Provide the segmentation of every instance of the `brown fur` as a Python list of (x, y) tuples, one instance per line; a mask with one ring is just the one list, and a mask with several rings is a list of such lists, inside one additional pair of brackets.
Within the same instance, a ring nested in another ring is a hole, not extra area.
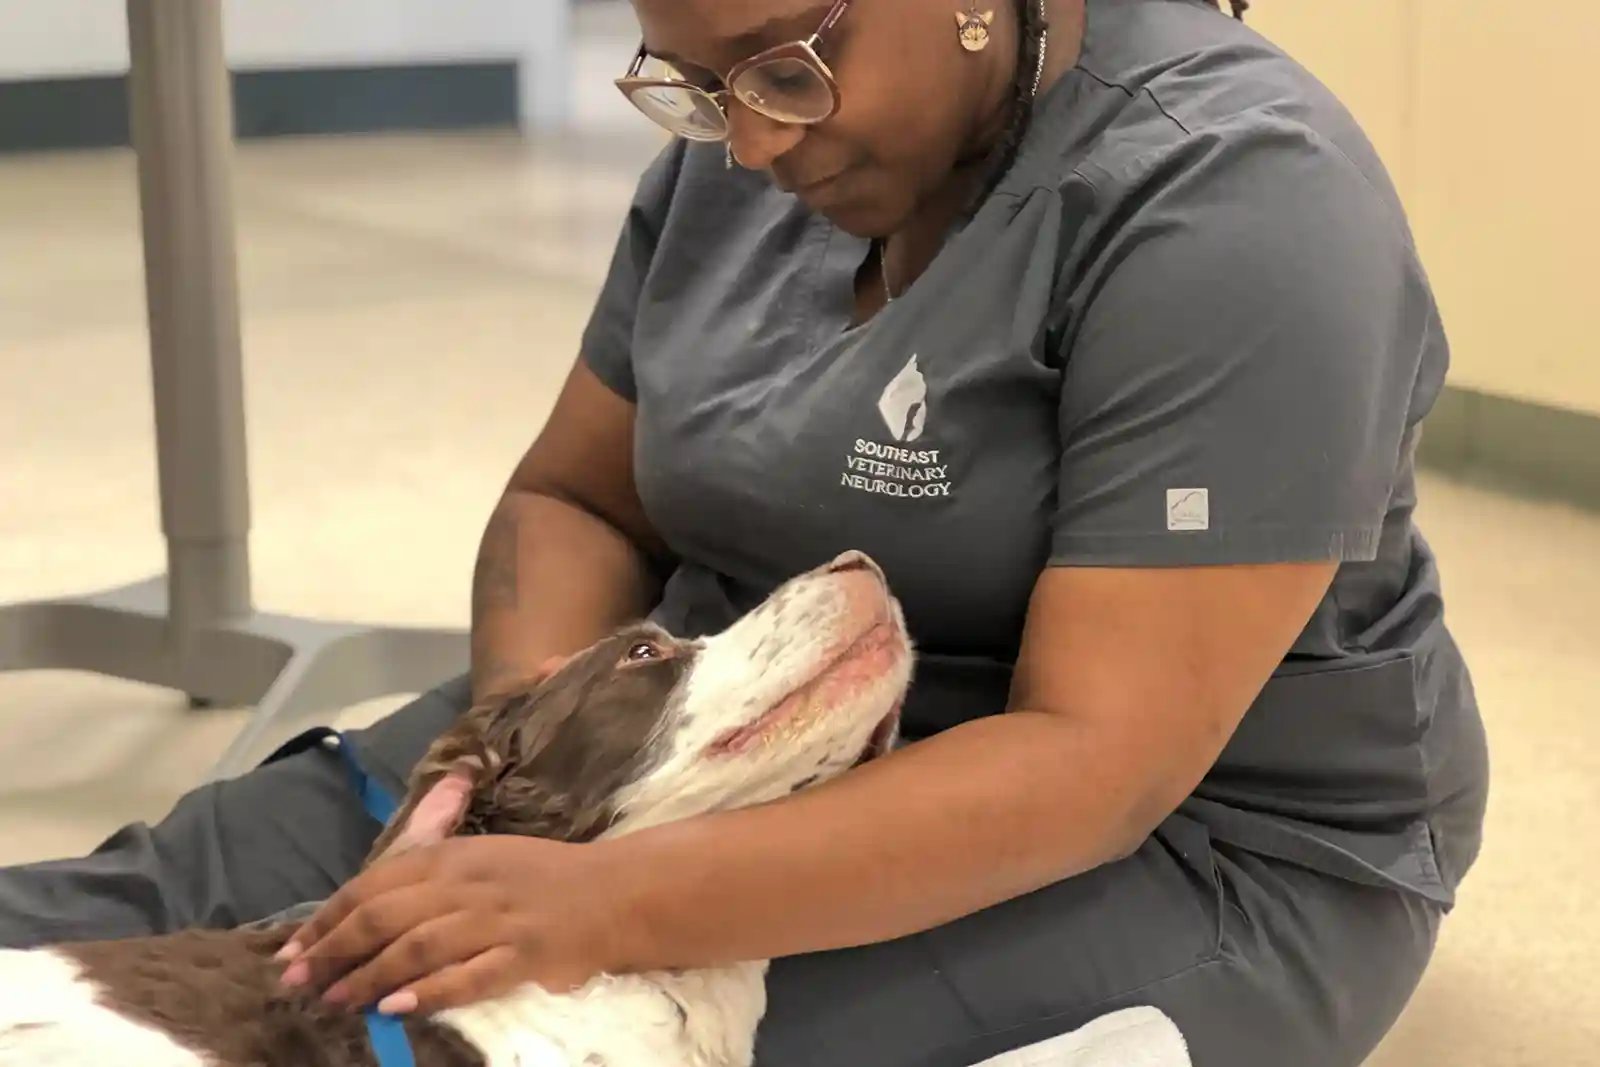
[[(270, 959), (295, 929), (285, 926), (263, 931), (191, 931), (160, 937), (77, 945), (62, 951), (80, 961), (86, 977), (108, 992), (104, 1000), (125, 1016), (163, 1031), (188, 1048), (229, 1067), (376, 1067), (362, 1016), (323, 1006), (302, 994), (282, 990), (277, 983), (283, 968)], [(428, 1067), (483, 1067), (484, 1057), (452, 1031), (422, 1018), (406, 1022), (418, 1064)]]
[[(693, 660), (694, 647), (653, 626), (642, 624), (621, 630), (578, 657), (545, 684), (512, 692), (494, 702), (473, 708), (435, 742), (413, 772), (402, 809), (373, 847), (369, 862), (384, 853), (430, 787), (451, 770), (465, 766), (474, 775), (473, 795), (460, 833), (533, 836), (575, 842), (593, 840), (617, 815), (611, 801), (619, 788), (643, 771), (650, 756), (647, 743), (657, 728), (670, 693)], [(661, 651), (661, 658), (633, 663), (625, 661), (630, 648), (645, 642)]]
[[(465, 766), (473, 775), (473, 792), (460, 833), (531, 835), (569, 841), (590, 841), (614, 820), (613, 795), (649, 766), (649, 744), (673, 690), (695, 655), (694, 646), (649, 625), (626, 628), (581, 655), (548, 681), (474, 708), (436, 741), (413, 773), (405, 803), (370, 853), (369, 864), (389, 847), (429, 788), (444, 775)], [(68, 946), (57, 950), (78, 960), (108, 1006), (130, 1018), (153, 1026), (226, 1067), (371, 1067), (374, 1063), (361, 1015), (337, 1011), (277, 985), (283, 967), (270, 959), (295, 929), (284, 925), (270, 930), (194, 931), (159, 937)], [(425, 1020), (406, 1022), (418, 1063), (427, 1067), (481, 1067), (482, 1056), (453, 1032)], [(644, 642), (661, 651), (660, 657), (631, 662), (629, 650)]]

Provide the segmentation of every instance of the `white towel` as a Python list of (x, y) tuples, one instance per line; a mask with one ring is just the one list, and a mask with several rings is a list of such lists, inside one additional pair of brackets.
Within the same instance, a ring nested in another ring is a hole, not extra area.
[(987, 1060), (977, 1067), (1192, 1067), (1185, 1040), (1176, 1026), (1163, 1012), (1151, 1007), (1138, 1007), (1104, 1016), (1071, 1033)]

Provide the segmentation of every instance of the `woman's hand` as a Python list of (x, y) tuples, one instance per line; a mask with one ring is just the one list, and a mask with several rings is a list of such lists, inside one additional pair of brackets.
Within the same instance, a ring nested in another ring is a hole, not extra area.
[(626, 884), (608, 870), (609, 845), (562, 843), (532, 838), (484, 836), (454, 839), (377, 863), (337, 892), (297, 933), (278, 958), (287, 963), (283, 985), (322, 992), (325, 1002), (354, 1009), (375, 1004), (386, 1014), (429, 1013), (497, 997), (528, 981), (557, 993), (572, 990), (600, 973), (617, 969), (626, 924), (619, 896), (610, 887)]

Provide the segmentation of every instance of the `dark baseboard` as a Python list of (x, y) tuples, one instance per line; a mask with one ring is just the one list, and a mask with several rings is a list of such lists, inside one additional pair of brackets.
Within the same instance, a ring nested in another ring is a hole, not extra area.
[(1600, 508), (1600, 416), (1449, 386), (1441, 396), (1425, 424), (1418, 457), (1425, 466), (1521, 494), (1561, 500), (1592, 508)]
[(0, 83), (0, 151), (19, 151), (118, 146), (129, 144), (129, 120), (125, 76), (100, 76), (53, 80), (38, 80)]
[[(236, 72), (232, 77), (236, 132), (241, 139), (275, 136), (513, 126), (518, 120), (518, 76), (515, 62), (485, 62)], [(122, 146), (130, 143), (126, 75), (61, 79), (0, 82), (0, 152)]]

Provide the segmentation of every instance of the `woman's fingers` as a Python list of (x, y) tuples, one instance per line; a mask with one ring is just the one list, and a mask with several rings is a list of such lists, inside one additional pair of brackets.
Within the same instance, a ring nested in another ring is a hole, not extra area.
[(378, 1011), (388, 1014), (434, 1013), (491, 999), (512, 990), (524, 980), (518, 973), (518, 952), (509, 945), (498, 945), (468, 960), (445, 967), (379, 1002)]
[(424, 882), (401, 887), (369, 897), (364, 895), (336, 911), (329, 924), (294, 957), (281, 978), (285, 986), (321, 989), (370, 960), (409, 932), (430, 921), (460, 910), (459, 888), (452, 884), (439, 885)]
[(323, 997), (329, 1003), (345, 1007), (364, 1007), (375, 1003), (400, 989), (411, 986), (480, 956), (503, 941), (497, 923), (477, 912), (457, 911), (444, 916), (428, 920), (405, 933), (370, 960), (351, 971), (332, 986)]
[(354, 911), (371, 901), (389, 892), (425, 881), (435, 869), (430, 850), (419, 850), (402, 855), (366, 870), (344, 885), (307, 920), (301, 926), (276, 957), (281, 962), (297, 960), (305, 955), (333, 930), (343, 924)]

